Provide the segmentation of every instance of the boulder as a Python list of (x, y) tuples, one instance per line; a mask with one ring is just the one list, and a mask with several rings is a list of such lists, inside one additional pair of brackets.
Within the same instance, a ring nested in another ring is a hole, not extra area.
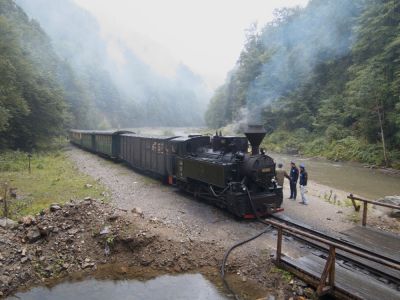
[(400, 207), (400, 197), (399, 195), (395, 195), (393, 196), (386, 196), (382, 199), (378, 201), (380, 201), (386, 203), (395, 205), (399, 205)]
[(0, 227), (7, 229), (9, 229), (16, 228), (18, 225), (18, 223), (8, 218), (0, 218)]

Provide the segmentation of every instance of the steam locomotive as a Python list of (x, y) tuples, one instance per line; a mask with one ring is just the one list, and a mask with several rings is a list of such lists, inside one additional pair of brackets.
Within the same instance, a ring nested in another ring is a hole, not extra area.
[[(266, 133), (263, 127), (259, 125), (249, 125), (245, 133), (246, 137), (226, 136), (216, 133), (213, 137), (202, 135), (176, 136), (161, 137), (153, 136), (142, 136), (129, 131), (102, 131), (70, 130), (69, 134), (70, 142), (84, 149), (103, 156), (123, 161), (135, 169), (139, 170), (159, 179), (168, 184), (176, 186), (180, 189), (222, 208), (241, 218), (254, 218), (258, 216), (265, 216), (281, 210), (281, 206), (283, 199), (282, 187), (277, 185), (275, 178), (275, 165), (274, 160), (258, 147)], [(251, 146), (251, 152), (248, 152), (248, 145), (249, 141)]]

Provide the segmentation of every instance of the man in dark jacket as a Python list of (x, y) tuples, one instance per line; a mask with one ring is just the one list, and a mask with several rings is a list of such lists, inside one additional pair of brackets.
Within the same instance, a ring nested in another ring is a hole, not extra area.
[(306, 198), (307, 188), (308, 174), (303, 163), (300, 166), (300, 182), (299, 180), (301, 195), (302, 200), (303, 201), (299, 202), (305, 205), (308, 205), (308, 199)]
[(297, 187), (296, 187), (299, 175), (299, 171), (294, 161), (291, 162), (290, 179), (290, 194), (291, 192), (289, 199), (296, 200), (297, 194)]

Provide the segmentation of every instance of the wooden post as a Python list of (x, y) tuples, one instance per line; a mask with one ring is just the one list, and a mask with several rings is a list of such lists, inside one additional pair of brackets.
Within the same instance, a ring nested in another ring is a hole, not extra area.
[[(327, 293), (328, 292), (334, 287), (335, 271), (335, 255), (336, 255), (334, 246), (330, 246), (329, 254), (323, 272), (322, 272), (320, 281), (317, 288), (317, 294), (320, 296)], [(326, 285), (326, 281), (328, 278), (328, 285)]]
[(278, 229), (277, 250), (276, 255), (276, 261), (277, 265), (280, 265), (281, 261), (282, 242), (283, 233), (283, 230), (280, 226)]
[(352, 202), (354, 208), (357, 213), (360, 209), (360, 205), (357, 205), (355, 201), (355, 199), (354, 199), (352, 194), (349, 195), (351, 196), (349, 196)]
[(32, 156), (30, 152), (28, 155), (28, 165), (29, 175), (31, 172), (31, 158)]
[(368, 204), (365, 200), (363, 203), (363, 215), (362, 222), (362, 226), (366, 226), (367, 216), (367, 206)]
[(6, 219), (8, 218), (8, 210), (7, 197), (8, 187), (6, 182), (4, 185), (5, 188), (4, 193), (4, 209), (3, 214)]

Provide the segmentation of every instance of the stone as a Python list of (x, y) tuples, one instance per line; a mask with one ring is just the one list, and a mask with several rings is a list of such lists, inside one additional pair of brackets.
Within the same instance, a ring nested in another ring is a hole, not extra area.
[(94, 267), (95, 265), (95, 264), (90, 262), (88, 263), (84, 263), (82, 264), (82, 268), (85, 269), (90, 267)]
[(94, 186), (91, 184), (85, 184), (85, 188), (91, 188)]
[(0, 227), (7, 229), (12, 229), (18, 227), (18, 223), (8, 218), (0, 218)]
[(392, 218), (400, 219), (400, 210), (394, 210), (392, 211), (387, 215)]
[(31, 227), (33, 228), (29, 229), (26, 235), (26, 238), (29, 243), (33, 243), (37, 241), (41, 238), (41, 235), (39, 229), (36, 227)]
[(74, 235), (79, 232), (79, 229), (75, 228), (71, 228), (73, 229), (69, 229), (67, 232), (68, 234), (73, 235)]
[(383, 198), (385, 199), (381, 199), (377, 201), (382, 202), (395, 205), (400, 205), (400, 195), (395, 195), (393, 196), (387, 196)]
[(117, 214), (113, 214), (107, 217), (108, 222), (109, 221), (114, 221), (118, 219), (119, 217), (119, 215)]
[(22, 258), (21, 259), (21, 263), (24, 263), (28, 261), (30, 259), (28, 257), (24, 257)]
[(134, 208), (130, 211), (133, 213), (139, 215), (143, 215), (143, 211), (138, 207)]
[(35, 255), (40, 257), (41, 256), (43, 252), (42, 253), (42, 248), (41, 247), (37, 247), (35, 253)]
[(106, 226), (100, 231), (100, 235), (105, 235), (109, 233), (110, 231), (110, 226)]
[(21, 223), (25, 226), (30, 226), (36, 224), (36, 221), (35, 217), (31, 216), (32, 215), (28, 215), (23, 217), (19, 220), (19, 223)]
[(0, 283), (1, 281), (4, 286), (8, 286), (10, 284), (11, 280), (12, 279), (8, 276), (6, 275), (0, 275)]
[(53, 212), (60, 210), (61, 210), (61, 206), (59, 204), (55, 203), (53, 204), (51, 204), (50, 207), (50, 211)]

